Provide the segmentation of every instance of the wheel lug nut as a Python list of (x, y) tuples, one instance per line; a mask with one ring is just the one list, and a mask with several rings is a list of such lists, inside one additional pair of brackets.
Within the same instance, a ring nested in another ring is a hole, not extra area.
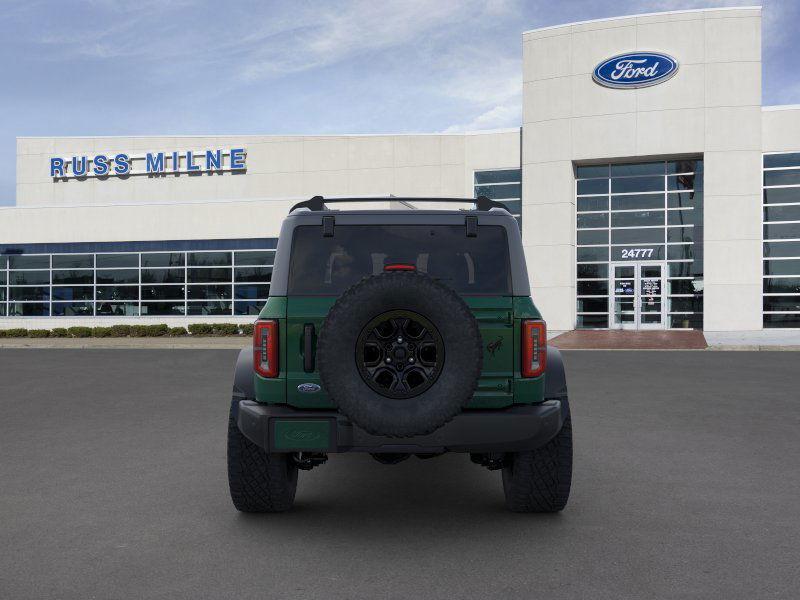
[(397, 343), (403, 343), (403, 339), (402, 337), (398, 337), (397, 339)]
[(393, 360), (389, 357), (388, 356), (385, 360), (386, 363), (391, 363), (392, 361)]
[(411, 356), (408, 360), (409, 363), (414, 363), (414, 358), (412, 357)]

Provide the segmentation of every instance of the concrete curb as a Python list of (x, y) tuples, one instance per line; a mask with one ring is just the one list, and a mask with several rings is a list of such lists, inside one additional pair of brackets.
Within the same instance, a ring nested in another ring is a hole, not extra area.
[(250, 346), (252, 342), (248, 336), (239, 337), (203, 337), (181, 338), (177, 337), (139, 338), (0, 338), (0, 349), (242, 349)]

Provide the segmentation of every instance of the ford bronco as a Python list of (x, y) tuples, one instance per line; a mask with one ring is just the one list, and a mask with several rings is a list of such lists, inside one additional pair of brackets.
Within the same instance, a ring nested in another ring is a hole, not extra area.
[[(382, 463), (394, 464), (413, 455), (424, 459), (450, 452), (468, 453), (474, 463), (501, 471), (507, 508), (520, 512), (555, 512), (564, 509), (570, 492), (572, 465), (572, 430), (563, 363), (557, 349), (547, 346), (546, 327), (532, 300), (519, 226), (503, 205), (485, 198), (327, 199), (318, 196), (294, 206), (280, 231), (269, 297), (254, 326), (253, 348), (241, 351), (237, 362), (228, 427), (228, 476), (233, 506), (245, 512), (279, 512), (293, 506), (299, 471), (323, 464), (330, 453), (366, 452)], [(338, 202), (363, 203), (390, 200), (409, 207), (398, 210), (333, 210), (327, 205)], [(414, 210), (411, 203), (423, 200), (441, 205), (474, 203), (474, 210)]]

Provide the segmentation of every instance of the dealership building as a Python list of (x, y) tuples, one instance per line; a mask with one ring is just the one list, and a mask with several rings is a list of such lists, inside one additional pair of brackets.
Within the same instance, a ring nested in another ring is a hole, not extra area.
[(523, 120), (517, 129), (459, 134), (292, 136), (250, 135), (214, 136), (18, 138), (16, 206), (0, 209), (0, 327), (46, 327), (134, 322), (183, 324), (202, 321), (251, 321), (266, 298), (281, 221), (293, 204), (308, 197), (387, 197), (386, 206), (417, 208), (427, 205), (390, 199), (482, 195), (504, 202), (520, 223), (534, 299), (553, 331), (581, 328), (682, 329), (728, 332), (800, 327), (800, 106), (762, 106), (761, 11), (760, 7), (685, 11), (622, 17), (542, 28), (523, 33)]

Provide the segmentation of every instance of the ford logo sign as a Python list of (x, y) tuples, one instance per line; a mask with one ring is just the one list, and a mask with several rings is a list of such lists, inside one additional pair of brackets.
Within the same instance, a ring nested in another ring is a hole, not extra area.
[(618, 55), (608, 59), (601, 63), (594, 69), (593, 76), (594, 81), (603, 86), (611, 88), (638, 88), (650, 86), (663, 82), (675, 75), (678, 69), (678, 62), (673, 58), (665, 54), (652, 52), (636, 52)]
[(312, 383), (302, 383), (297, 386), (297, 390), (302, 393), (314, 393), (318, 392), (322, 389), (318, 384)]

